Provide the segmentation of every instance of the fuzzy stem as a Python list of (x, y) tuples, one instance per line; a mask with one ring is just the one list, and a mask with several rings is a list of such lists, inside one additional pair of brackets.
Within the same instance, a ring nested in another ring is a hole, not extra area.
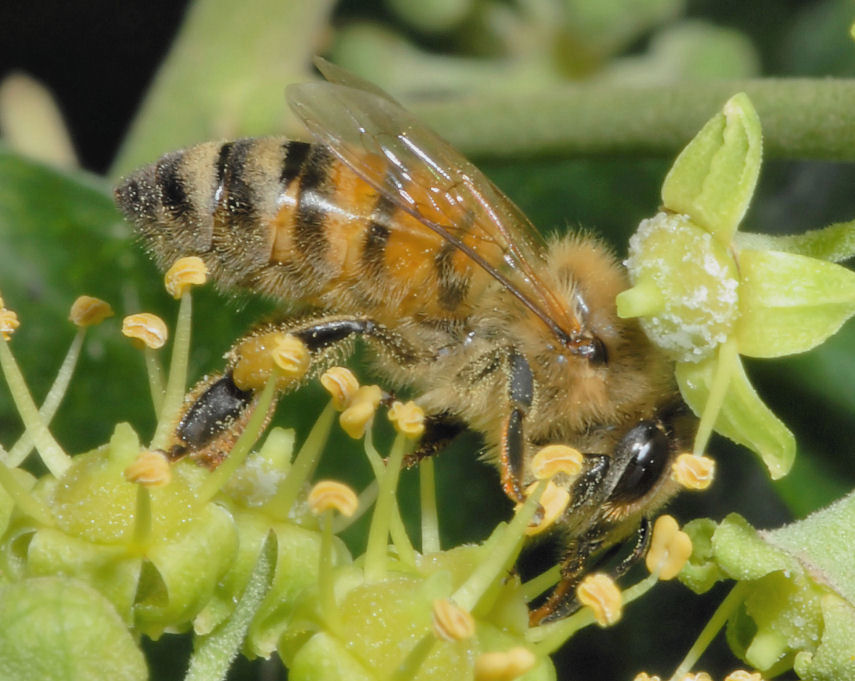
[(419, 471), (421, 518), (421, 526), (422, 554), (438, 553), (441, 549), (436, 493), (434, 462), (432, 458), (427, 458), (420, 462)]
[(285, 479), (277, 492), (275, 500), (270, 505), (279, 519), (286, 519), (300, 491), (305, 483), (313, 473), (331, 431), (331, 427), (337, 412), (331, 401), (323, 411), (312, 428), (302, 447), (297, 454)]
[(718, 348), (717, 364), (709, 395), (700, 418), (694, 444), (693, 453), (697, 456), (703, 455), (727, 392), (736, 364), (739, 360), (737, 344), (731, 337)]
[(398, 433), (393, 444), (388, 461), (382, 476), (379, 480), (379, 491), (370, 526), (365, 556), (365, 578), (368, 583), (381, 580), (385, 575), (386, 569), (386, 553), (391, 516), (395, 513), (397, 484), (404, 453), (408, 443), (406, 436)]
[(280, 373), (278, 369), (274, 367), (243, 431), (226, 458), (210, 475), (199, 490), (198, 496), (201, 501), (205, 502), (211, 499), (231, 477), (240, 465), (244, 463), (252, 447), (259, 438), (272, 403)]
[(71, 459), (63, 450), (53, 437), (39, 414), (39, 411), (30, 394), (23, 376), (6, 341), (0, 340), (0, 364), (14, 402), (23, 422), (27, 432), (35, 445), (44, 464), (55, 478), (60, 478), (71, 464)]
[(484, 560), (480, 563), (469, 577), (452, 596), (451, 600), (464, 610), (473, 611), (481, 598), (491, 585), (503, 572), (519, 551), (525, 536), (525, 532), (538, 507), (539, 499), (546, 487), (547, 480), (539, 481), (535, 489), (502, 532), (498, 540)]
[(181, 296), (173, 343), (173, 347), (167, 384), (160, 411), (156, 431), (151, 444), (151, 449), (164, 449), (167, 442), (185, 394), (191, 335), (192, 307), (192, 297), (188, 288)]
[[(39, 414), (46, 426), (49, 425), (67, 391), (77, 363), (86, 333), (86, 327), (80, 327), (75, 335), (53, 383), (39, 410)], [(6, 455), (5, 462), (9, 467), (16, 467), (26, 458), (32, 449), (33, 442), (30, 436), (25, 432)]]
[(12, 469), (0, 461), (0, 485), (11, 498), (16, 508), (26, 515), (32, 518), (41, 524), (49, 527), (54, 525), (54, 519), (49, 508), (42, 503), (38, 498), (34, 496), (16, 479)]
[(696, 640), (672, 676), (670, 681), (678, 681), (684, 677), (694, 665), (729, 618), (743, 601), (747, 590), (748, 582), (738, 582), (724, 599), (701, 632)]
[(158, 357), (158, 353), (151, 348), (144, 347), (144, 355), (147, 375), (154, 409), (156, 414), (160, 414), (162, 409), (164, 397), (163, 370)]

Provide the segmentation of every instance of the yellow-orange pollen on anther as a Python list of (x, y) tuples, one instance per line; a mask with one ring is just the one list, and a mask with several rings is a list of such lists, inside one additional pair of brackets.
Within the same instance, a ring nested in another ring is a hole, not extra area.
[(707, 672), (701, 671), (697, 672), (689, 673), (681, 677), (680, 681), (712, 681), (712, 677)]
[[(555, 484), (550, 479), (539, 500), (541, 511), (534, 522), (526, 528), (525, 534), (531, 536), (539, 534), (550, 528), (566, 509), (570, 501), (570, 494), (568, 490)], [(526, 496), (530, 495), (539, 483), (534, 483), (526, 489)], [(521, 508), (523, 504), (517, 504), (516, 511)]]
[(395, 427), (396, 431), (411, 438), (415, 438), (419, 437), (424, 433), (425, 427), (425, 414), (423, 409), (414, 402), (410, 401), (406, 403), (395, 401), (388, 410), (388, 417)]
[(172, 478), (172, 470), (169, 460), (163, 452), (156, 450), (142, 450), (134, 461), (124, 471), (125, 480), (150, 488), (162, 487), (168, 485)]
[(432, 604), (432, 628), (434, 633), (439, 639), (450, 642), (459, 641), (471, 638), (475, 632), (475, 621), (471, 614), (448, 599), (435, 599)]
[(112, 308), (107, 302), (93, 296), (82, 295), (75, 300), (70, 309), (69, 320), (78, 327), (87, 327), (99, 324), (107, 318), (111, 317), (115, 314)]
[(353, 373), (347, 368), (339, 366), (335, 366), (326, 371), (320, 378), (320, 383), (332, 397), (333, 404), (336, 410), (341, 411), (349, 406), (359, 388), (359, 384), (357, 379)]
[(739, 669), (733, 671), (725, 677), (724, 681), (765, 681), (759, 672), (750, 672), (746, 670)]
[(634, 677), (633, 681), (661, 681), (660, 677), (656, 675), (650, 675), (645, 672), (640, 672)]
[(164, 282), (167, 292), (176, 299), (180, 299), (185, 292), (192, 286), (205, 284), (207, 280), (208, 269), (204, 262), (198, 256), (190, 256), (180, 258), (174, 262), (164, 275)]
[(164, 321), (156, 315), (149, 313), (138, 313), (127, 316), (123, 319), (122, 332), (125, 336), (142, 343), (152, 349), (159, 349), (164, 345), (168, 337), (167, 327)]
[(714, 478), (715, 470), (715, 461), (709, 457), (696, 455), (689, 453), (684, 453), (678, 456), (672, 467), (672, 478), (684, 487), (693, 490), (703, 490), (710, 486)]
[(313, 514), (320, 515), (329, 510), (333, 510), (346, 517), (352, 517), (358, 506), (358, 498), (353, 489), (343, 483), (332, 480), (321, 480), (314, 485), (309, 493), (307, 501), (309, 508)]
[(594, 573), (586, 577), (577, 587), (576, 594), (579, 602), (591, 609), (599, 626), (604, 627), (614, 624), (621, 618), (622, 610), (622, 595), (614, 580), (602, 573)]
[(550, 478), (560, 473), (573, 477), (577, 476), (581, 471), (584, 460), (583, 455), (577, 450), (569, 446), (557, 444), (542, 447), (533, 457), (531, 465), (532, 474), (539, 480)]
[(233, 379), (236, 385), (243, 390), (257, 390), (263, 388), (276, 366), (280, 373), (276, 388), (283, 390), (304, 376), (310, 365), (310, 357), (308, 349), (302, 341), (294, 336), (280, 331), (270, 331), (253, 335), (241, 341), (230, 353), (235, 361), (233, 368)]
[(475, 659), (473, 681), (513, 681), (529, 671), (535, 667), (537, 660), (536, 656), (528, 648), (518, 646), (505, 651), (499, 651), (482, 653)]
[(690, 537), (679, 529), (677, 521), (671, 515), (663, 515), (658, 517), (654, 525), (651, 543), (645, 559), (645, 564), (651, 573), (657, 573), (660, 580), (670, 580), (677, 576), (691, 555), (693, 549)]
[(20, 323), (16, 313), (12, 310), (4, 308), (0, 308), (0, 335), (6, 341), (10, 340), (11, 334), (19, 327)]
[(374, 414), (382, 399), (382, 390), (376, 385), (360, 386), (349, 406), (340, 414), (339, 421), (342, 428), (351, 438), (356, 439), (362, 438), (368, 425), (373, 418)]
[(286, 334), (278, 340), (272, 351), (274, 362), (284, 375), (291, 379), (298, 380), (304, 376), (308, 370), (311, 361), (309, 349), (301, 340), (291, 334)]

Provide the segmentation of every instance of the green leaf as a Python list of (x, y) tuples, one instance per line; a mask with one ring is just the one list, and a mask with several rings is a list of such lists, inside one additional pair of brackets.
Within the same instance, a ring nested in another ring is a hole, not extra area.
[(852, 652), (852, 633), (855, 629), (855, 610), (851, 603), (830, 594), (822, 597), (821, 604), (824, 626), (820, 643), (815, 653), (801, 652), (796, 655), (793, 668), (799, 676), (806, 681), (838, 681), (855, 678), (855, 656)]
[(777, 235), (741, 232), (736, 233), (734, 239), (737, 248), (741, 250), (772, 251), (787, 252), (834, 262), (838, 262), (855, 257), (855, 221), (834, 223), (824, 228), (811, 230), (798, 234)]
[(146, 681), (148, 674), (143, 656), (125, 625), (107, 600), (91, 587), (70, 578), (45, 577), (30, 579), (0, 587), (0, 677), (6, 681), (88, 681), (108, 678), (114, 681)]
[[(774, 480), (788, 473), (795, 457), (795, 440), (792, 434), (762, 401), (748, 380), (741, 362), (737, 361), (733, 372), (719, 413), (714, 425), (715, 431), (747, 447), (759, 455), (768, 468)], [(713, 357), (697, 364), (684, 362), (677, 364), (675, 372), (681, 394), (696, 414), (701, 414), (708, 399), (715, 375), (717, 358)]]
[(740, 354), (756, 357), (774, 357), (806, 351), (818, 345), (836, 332), (855, 311), (855, 273), (839, 265), (821, 260), (783, 252), (746, 250), (739, 253), (738, 260), (742, 277), (740, 287), (740, 315), (735, 332)]
[(715, 116), (707, 123), (677, 158), (663, 185), (662, 196), (664, 206), (671, 211), (687, 215), (714, 235), (724, 246), (729, 243), (744, 215), (754, 192), (762, 159), (762, 136), (759, 119), (747, 95), (740, 93), (730, 98), (725, 104), (722, 113)]

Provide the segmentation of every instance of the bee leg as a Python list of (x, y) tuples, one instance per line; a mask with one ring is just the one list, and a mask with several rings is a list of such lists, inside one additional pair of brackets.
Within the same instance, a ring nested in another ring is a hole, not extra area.
[(425, 420), (425, 431), (416, 449), (404, 458), (404, 467), (409, 468), (416, 465), (423, 459), (434, 455), (447, 446), (459, 435), (466, 430), (466, 424), (462, 421), (445, 412), (444, 413), (428, 415)]
[[(612, 558), (621, 547), (621, 543), (613, 546), (597, 557), (594, 565), (588, 565), (589, 558), (602, 546), (601, 540), (589, 541), (582, 540), (571, 546), (562, 569), (562, 577), (543, 605), (530, 612), (529, 621), (532, 626), (564, 618), (576, 612), (581, 606), (576, 596), (576, 588), (584, 576)], [(613, 579), (617, 579), (623, 575), (634, 565), (646, 555), (651, 539), (651, 523), (647, 517), (643, 517), (636, 532), (636, 542), (631, 553), (624, 558), (607, 573)]]
[(512, 349), (508, 356), (508, 383), (509, 411), (504, 420), (500, 448), (500, 459), (502, 486), (508, 497), (519, 503), (524, 501), (525, 497), (522, 486), (523, 482), (525, 442), (523, 427), (524, 418), (533, 401), (533, 376), (528, 363), (524, 356)]

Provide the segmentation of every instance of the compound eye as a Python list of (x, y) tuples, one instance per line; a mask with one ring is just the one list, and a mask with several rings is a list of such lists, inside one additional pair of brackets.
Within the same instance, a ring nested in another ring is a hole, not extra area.
[(628, 503), (641, 498), (649, 492), (659, 480), (670, 459), (670, 442), (668, 436), (652, 421), (642, 421), (627, 432), (615, 448), (614, 465), (623, 466), (623, 472), (612, 492), (611, 497)]

